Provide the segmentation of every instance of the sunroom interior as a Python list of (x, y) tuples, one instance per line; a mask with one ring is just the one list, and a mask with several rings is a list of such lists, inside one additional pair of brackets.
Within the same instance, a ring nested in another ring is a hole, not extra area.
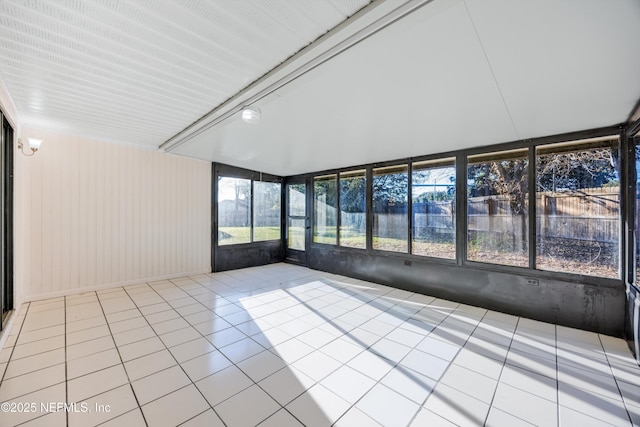
[[(2, 321), (0, 325), (0, 400), (6, 425), (555, 425), (640, 425), (640, 227), (640, 49), (640, 6), (636, 1), (376, 0), (285, 2), (19, 1), (0, 2), (0, 118), (2, 122)], [(166, 409), (178, 403), (189, 408), (176, 414)], [(76, 410), (89, 401), (96, 411)], [(241, 408), (256, 405), (251, 415)]]

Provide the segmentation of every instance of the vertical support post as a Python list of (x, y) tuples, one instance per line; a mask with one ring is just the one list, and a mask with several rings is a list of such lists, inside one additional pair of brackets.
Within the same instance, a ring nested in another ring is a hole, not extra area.
[(342, 211), (341, 210), (341, 199), (340, 173), (336, 171), (336, 245), (340, 247), (341, 229), (341, 224), (342, 220), (341, 215)]
[(467, 254), (467, 196), (467, 159), (465, 154), (462, 152), (457, 154), (456, 159), (456, 219), (455, 223), (456, 237), (456, 261), (458, 266), (462, 266), (466, 260)]
[(634, 139), (623, 130), (620, 136), (620, 151), (621, 161), (619, 175), (620, 173), (621, 202), (622, 228), (621, 238), (623, 239), (620, 246), (623, 252), (620, 256), (622, 277), (628, 285), (636, 282), (635, 272), (636, 268), (635, 263), (635, 255), (637, 242), (635, 237), (636, 223), (636, 196), (637, 192), (636, 185), (635, 154), (635, 144)]
[(5, 233), (7, 218), (5, 215), (7, 211), (5, 204), (5, 180), (6, 176), (5, 169), (6, 164), (5, 153), (5, 144), (9, 143), (5, 139), (5, 132), (4, 117), (0, 110), (0, 128), (2, 131), (0, 135), (0, 164), (2, 165), (0, 174), (0, 220), (1, 224), (0, 233), (0, 332), (3, 328), (6, 305), (8, 278), (6, 273), (7, 261), (7, 254), (5, 250), (7, 242), (7, 237)]
[(408, 254), (412, 254), (413, 230), (413, 214), (412, 191), (412, 163), (410, 159), (408, 159), (407, 165), (407, 221), (408, 231), (407, 236)]
[(528, 178), (528, 214), (529, 218), (528, 237), (529, 267), (535, 270), (536, 266), (537, 230), (536, 203), (536, 150), (535, 146), (530, 146), (528, 152), (528, 167), (529, 171)]
[(211, 163), (212, 191), (211, 197), (212, 199), (211, 222), (211, 271), (216, 273), (216, 258), (218, 238), (218, 228), (217, 215), (218, 203), (217, 198), (218, 190), (217, 167), (217, 163)]
[(370, 252), (373, 250), (372, 240), (373, 232), (373, 169), (371, 165), (366, 168), (366, 235), (366, 250)]

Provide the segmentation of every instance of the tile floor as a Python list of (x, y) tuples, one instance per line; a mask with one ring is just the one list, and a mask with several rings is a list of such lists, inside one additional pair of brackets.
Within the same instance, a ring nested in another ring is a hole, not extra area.
[(142, 284), (34, 302), (21, 307), (0, 358), (0, 402), (4, 402), (0, 416), (0, 426), (257, 426), (532, 426), (640, 426), (640, 371), (623, 340), (535, 321), (281, 263), (263, 267)]

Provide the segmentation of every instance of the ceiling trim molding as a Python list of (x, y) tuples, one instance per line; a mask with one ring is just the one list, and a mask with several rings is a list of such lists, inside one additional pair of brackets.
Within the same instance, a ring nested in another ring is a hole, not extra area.
[[(392, 24), (432, 2), (434, 0), (410, 0), (406, 1), (394, 2), (393, 9), (381, 9), (382, 4), (388, 6), (391, 2), (376, 1), (369, 6), (364, 8), (354, 16), (335, 28), (307, 47), (303, 49), (225, 102), (159, 146), (159, 150), (171, 152), (190, 140), (238, 113), (245, 107), (259, 101), (314, 69)], [(348, 29), (356, 32), (344, 34), (348, 24)], [(302, 65), (297, 65), (303, 61)]]

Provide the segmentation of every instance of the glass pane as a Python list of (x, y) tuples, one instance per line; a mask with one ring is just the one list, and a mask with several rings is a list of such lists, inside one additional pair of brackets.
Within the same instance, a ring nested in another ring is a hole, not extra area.
[[(288, 214), (289, 216), (287, 230), (288, 249), (305, 250), (305, 234), (306, 212), (306, 184), (302, 183), (300, 184), (288, 184), (287, 188), (288, 198)], [(303, 218), (290, 218), (296, 216)]]
[(418, 255), (455, 259), (456, 255), (455, 236), (455, 223), (456, 181), (455, 159), (441, 161), (416, 163), (412, 167), (412, 198), (413, 232), (412, 253)]
[(468, 214), (467, 258), (472, 261), (527, 267), (529, 263), (528, 250), (528, 167), (527, 150), (519, 150), (469, 158), (467, 171), (468, 187), (467, 216)]
[(373, 226), (372, 241), (374, 249), (408, 253), (408, 165), (401, 165), (392, 167), (373, 169)]
[(281, 224), (281, 184), (279, 183), (254, 181), (254, 210), (253, 233), (254, 241), (275, 240), (280, 240)]
[(615, 278), (619, 278), (620, 192), (618, 168), (620, 159), (617, 139), (592, 144), (578, 143), (538, 147), (536, 158), (536, 180), (537, 252), (536, 265), (539, 269)]
[(288, 184), (288, 216), (306, 216), (306, 186), (303, 182), (302, 184)]
[(251, 181), (248, 179), (244, 179), (224, 177), (218, 177), (218, 244), (222, 245), (242, 243), (247, 243), (251, 241), (250, 230), (250, 223), (251, 201), (250, 193), (251, 189)]
[(305, 218), (289, 218), (288, 233), (288, 248), (292, 249), (305, 251)]
[(357, 248), (366, 248), (366, 174), (365, 170), (350, 172), (340, 174), (340, 207), (341, 211), (340, 242), (341, 246)]
[(329, 175), (331, 176), (314, 177), (314, 234), (313, 241), (319, 243), (336, 244), (337, 222), (337, 180), (335, 175)]

